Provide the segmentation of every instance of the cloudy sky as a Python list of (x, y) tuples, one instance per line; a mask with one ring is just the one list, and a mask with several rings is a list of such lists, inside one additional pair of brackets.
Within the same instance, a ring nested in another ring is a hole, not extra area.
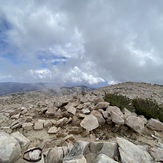
[(163, 0), (45, 0), (0, 0), (0, 82), (12, 81), (17, 82), (50, 82), (62, 85), (68, 84), (102, 85), (113, 84), (118, 82), (133, 81), (139, 81), (163, 84), (163, 8)]

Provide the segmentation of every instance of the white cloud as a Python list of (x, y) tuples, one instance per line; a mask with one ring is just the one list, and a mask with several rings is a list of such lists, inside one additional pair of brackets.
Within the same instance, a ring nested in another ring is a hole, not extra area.
[(38, 78), (43, 79), (47, 79), (52, 78), (52, 72), (47, 69), (40, 69), (38, 70), (30, 70), (31, 75), (35, 78), (38, 79)]
[[(99, 83), (105, 81), (112, 83), (124, 81), (138, 81), (163, 83), (162, 71), (163, 67), (163, 56), (162, 54), (163, 48), (162, 44), (163, 40), (163, 30), (162, 26), (163, 22), (163, 12), (162, 8), (163, 4), (162, 0), (155, 1), (149, 0), (129, 0), (116, 2), (115, 0), (96, 0), (84, 1), (68, 0), (57, 1), (59, 0), (36, 1), (30, 0), (26, 1), (14, 0), (10, 2), (2, 0), (0, 7), (0, 19), (4, 20), (8, 23), (9, 27), (6, 32), (5, 39), (8, 45), (6, 48), (1, 47), (0, 57), (7, 53), (11, 55), (14, 54), (21, 63), (18, 64), (9, 62), (6, 58), (0, 59), (0, 63), (3, 69), (0, 69), (0, 73), (5, 73), (6, 76), (11, 75), (14, 80), (19, 79), (23, 81), (31, 80), (58, 81), (61, 83), (65, 81), (70, 82), (81, 82), (91, 84)], [(39, 52), (46, 56), (57, 56), (45, 61), (37, 59)], [(60, 63), (55, 67), (52, 62)]]
[(82, 82), (85, 83), (93, 84), (97, 84), (101, 82), (105, 82), (105, 80), (99, 77), (96, 77), (88, 73), (84, 72), (76, 66), (68, 72), (64, 78), (64, 81), (67, 82), (82, 83)]

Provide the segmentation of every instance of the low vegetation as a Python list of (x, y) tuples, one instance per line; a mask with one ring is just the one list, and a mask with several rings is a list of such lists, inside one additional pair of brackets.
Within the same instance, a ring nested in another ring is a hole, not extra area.
[(128, 98), (128, 97), (116, 94), (105, 94), (105, 101), (109, 102), (111, 106), (118, 106), (121, 110), (125, 108), (129, 109), (128, 110), (136, 112), (139, 115), (143, 115), (148, 119), (153, 118), (158, 119), (163, 122), (163, 106), (157, 104), (157, 102), (151, 99), (145, 99), (137, 98), (133, 99), (133, 100)]

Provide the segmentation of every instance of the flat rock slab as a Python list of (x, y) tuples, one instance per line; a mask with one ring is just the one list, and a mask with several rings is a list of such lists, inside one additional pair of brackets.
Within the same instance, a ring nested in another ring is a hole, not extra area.
[(131, 163), (129, 162), (136, 163), (152, 163), (152, 158), (149, 153), (136, 145), (127, 140), (126, 139), (117, 137), (116, 139), (119, 147), (119, 150), (122, 163)]
[(44, 122), (40, 122), (38, 121), (34, 123), (34, 130), (40, 130), (44, 128), (43, 123)]

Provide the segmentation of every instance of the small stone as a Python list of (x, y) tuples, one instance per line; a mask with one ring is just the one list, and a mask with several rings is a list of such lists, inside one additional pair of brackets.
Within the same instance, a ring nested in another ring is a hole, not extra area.
[(60, 127), (66, 124), (67, 124), (68, 120), (69, 119), (65, 117), (60, 119), (56, 122), (55, 126), (56, 125), (58, 127)]
[(58, 128), (54, 126), (52, 127), (48, 130), (49, 135), (50, 134), (56, 134), (58, 132)]
[(24, 123), (23, 122), (22, 127), (24, 130), (28, 130), (28, 131), (33, 129), (33, 123), (29, 123), (31, 122), (27, 123)]
[(98, 155), (98, 156), (95, 161), (95, 163), (118, 163), (118, 162), (107, 156), (103, 154), (102, 154)]
[(34, 123), (34, 130), (39, 130), (43, 129), (43, 122), (38, 122), (38, 121)]
[(83, 114), (89, 114), (90, 112), (91, 111), (87, 108), (83, 109), (82, 110)]
[(30, 116), (26, 117), (25, 123), (26, 122), (32, 122), (33, 121), (33, 117)]
[(76, 109), (73, 105), (69, 104), (65, 106), (65, 107), (69, 113), (73, 114), (74, 116), (76, 113)]

